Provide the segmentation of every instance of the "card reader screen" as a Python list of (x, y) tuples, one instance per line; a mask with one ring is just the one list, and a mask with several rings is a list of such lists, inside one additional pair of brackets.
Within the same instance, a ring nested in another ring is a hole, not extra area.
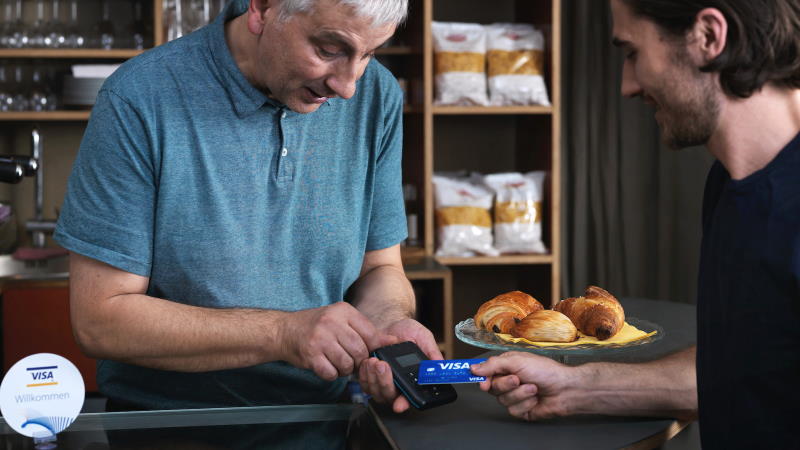
[(412, 353), (412, 354), (403, 355), (396, 358), (397, 363), (401, 365), (401, 367), (408, 367), (417, 364), (422, 360), (416, 354)]

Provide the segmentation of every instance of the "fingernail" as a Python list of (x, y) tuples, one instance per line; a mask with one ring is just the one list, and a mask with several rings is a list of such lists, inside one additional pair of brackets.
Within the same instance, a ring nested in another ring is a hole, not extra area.
[(377, 368), (377, 370), (379, 374), (383, 374), (385, 370), (384, 366), (383, 364), (379, 364)]

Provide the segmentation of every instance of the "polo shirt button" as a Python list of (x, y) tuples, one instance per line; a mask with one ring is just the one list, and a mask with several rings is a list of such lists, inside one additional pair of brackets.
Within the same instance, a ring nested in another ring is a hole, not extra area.
[(287, 148), (283, 148), (281, 152), (281, 156), (286, 156), (288, 154), (288, 150)]
[(285, 119), (287, 114), (285, 113), (287, 112), (282, 112), (281, 117), (283, 119)]

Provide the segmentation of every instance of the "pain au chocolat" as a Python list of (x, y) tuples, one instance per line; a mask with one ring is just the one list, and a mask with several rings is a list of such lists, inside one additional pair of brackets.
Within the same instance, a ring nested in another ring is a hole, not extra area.
[(513, 327), (511, 331), (512, 336), (525, 339), (536, 342), (574, 342), (578, 337), (578, 331), (570, 319), (562, 313), (552, 310), (540, 310), (528, 315)]
[(616, 298), (605, 290), (596, 286), (589, 286), (586, 290), (584, 296), (569, 298), (560, 301), (553, 309), (566, 315), (572, 321), (579, 331), (587, 335), (593, 336), (600, 340), (605, 340), (617, 334), (625, 323), (625, 316), (623, 308)]

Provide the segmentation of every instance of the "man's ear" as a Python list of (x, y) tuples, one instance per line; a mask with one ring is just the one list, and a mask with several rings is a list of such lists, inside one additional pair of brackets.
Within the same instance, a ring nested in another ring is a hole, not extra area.
[(696, 49), (705, 62), (709, 63), (721, 54), (726, 47), (728, 25), (725, 17), (722, 12), (715, 8), (706, 8), (698, 12), (692, 33), (696, 45)]
[(271, 9), (276, 9), (276, 0), (250, 0), (250, 2), (247, 13), (247, 23), (249, 31), (254, 34), (259, 35), (262, 33), (265, 25), (267, 12)]

